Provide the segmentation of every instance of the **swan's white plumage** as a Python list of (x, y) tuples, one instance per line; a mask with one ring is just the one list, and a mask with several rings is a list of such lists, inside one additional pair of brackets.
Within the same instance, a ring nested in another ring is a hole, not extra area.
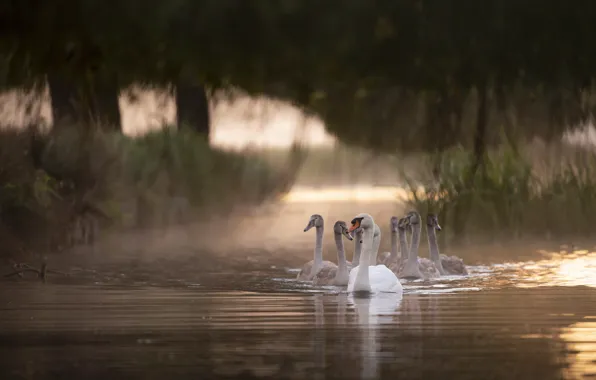
[[(384, 265), (370, 265), (372, 253), (377, 254), (376, 249), (373, 245), (374, 240), (373, 236), (375, 227), (374, 219), (369, 214), (361, 213), (356, 216), (352, 221), (352, 227), (350, 227), (350, 232), (360, 229), (362, 230), (362, 255), (360, 259), (361, 264), (353, 268), (350, 272), (347, 290), (350, 292), (364, 291), (373, 293), (386, 292), (403, 294), (403, 289), (396, 275)], [(361, 268), (364, 272), (359, 272)]]
[[(392, 271), (384, 265), (380, 265), (372, 266), (368, 266), (371, 292), (403, 293), (403, 288), (398, 279)], [(356, 281), (356, 279), (360, 266), (357, 266), (350, 271), (349, 276), (349, 280), (347, 290), (349, 292), (353, 292)]]

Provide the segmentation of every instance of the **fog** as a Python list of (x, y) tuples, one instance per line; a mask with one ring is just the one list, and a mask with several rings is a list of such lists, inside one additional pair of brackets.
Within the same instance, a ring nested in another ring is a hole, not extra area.
[[(360, 149), (340, 146), (325, 130), (319, 119), (305, 116), (297, 108), (281, 102), (263, 98), (251, 98), (237, 93), (234, 98), (220, 97), (211, 100), (212, 125), (211, 144), (226, 149), (285, 149), (297, 141), (304, 146), (321, 150), (323, 158), (307, 155), (293, 189), (279, 201), (248, 210), (244, 209), (226, 216), (210, 213), (198, 216), (199, 222), (142, 230), (115, 230), (103, 232), (99, 241), (92, 247), (79, 246), (68, 250), (72, 255), (53, 258), (101, 261), (141, 259), (150, 260), (188, 256), (207, 261), (214, 257), (230, 260), (264, 262), (285, 262), (289, 265), (298, 265), (311, 257), (314, 243), (314, 234), (302, 232), (310, 215), (316, 213), (324, 216), (326, 223), (324, 257), (329, 260), (335, 260), (335, 249), (332, 243), (332, 224), (338, 220), (348, 221), (359, 212), (371, 213), (385, 234), (390, 217), (399, 216), (408, 211), (404, 202), (409, 196), (397, 165), (410, 166), (413, 171), (419, 169), (416, 157), (397, 158)], [(131, 136), (138, 136), (172, 122), (175, 115), (174, 101), (164, 93), (133, 88), (136, 97), (133, 103), (125, 92), (120, 98), (123, 132)], [(546, 248), (554, 250), (571, 241), (520, 240), (505, 250), (502, 244), (490, 244), (479, 247), (468, 246), (455, 252), (447, 251), (477, 262), (501, 261), (508, 258), (536, 257), (538, 249)], [(13, 125), (24, 125), (28, 121), (24, 106), (32, 99), (23, 92), (13, 91), (0, 96), (0, 119)], [(38, 107), (38, 115), (47, 125), (52, 124), (47, 88)], [(594, 136), (593, 127), (588, 127), (583, 135), (576, 131), (567, 138), (575, 144), (584, 144)], [(387, 235), (382, 241), (381, 251), (388, 251), (389, 240)], [(576, 241), (572, 244), (590, 245), (592, 242)], [(421, 254), (426, 248), (424, 240), (421, 244)]]

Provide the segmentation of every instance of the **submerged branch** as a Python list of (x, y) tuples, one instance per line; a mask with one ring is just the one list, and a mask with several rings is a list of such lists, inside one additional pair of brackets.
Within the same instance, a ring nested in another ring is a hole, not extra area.
[(5, 279), (14, 276), (18, 276), (23, 278), (23, 273), (31, 272), (36, 273), (38, 277), (44, 282), (48, 273), (52, 273), (61, 275), (66, 276), (70, 276), (69, 273), (47, 269), (47, 264), (43, 263), (39, 269), (31, 266), (25, 263), (14, 263), (13, 266), (14, 271), (8, 274), (4, 275)]

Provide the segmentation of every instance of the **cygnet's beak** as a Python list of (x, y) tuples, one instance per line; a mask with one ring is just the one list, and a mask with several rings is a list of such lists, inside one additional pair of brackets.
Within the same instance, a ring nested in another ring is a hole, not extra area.
[(308, 224), (304, 229), (304, 232), (306, 232), (315, 226), (314, 220), (311, 219)]
[(354, 240), (353, 239), (353, 238), (349, 231), (347, 230), (349, 229), (343, 228), (342, 230), (342, 234), (350, 241)]
[(437, 223), (435, 227), (435, 228), (437, 231), (441, 231), (442, 230), (441, 226)]

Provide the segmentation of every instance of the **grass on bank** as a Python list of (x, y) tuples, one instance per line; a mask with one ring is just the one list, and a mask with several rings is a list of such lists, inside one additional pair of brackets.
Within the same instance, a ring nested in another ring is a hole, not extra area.
[(131, 138), (118, 133), (101, 132), (101, 128), (73, 125), (59, 125), (47, 135), (40, 135), (29, 130), (4, 129), (0, 133), (0, 237), (4, 243), (3, 250), (10, 251), (25, 246), (42, 247), (46, 250), (67, 245), (76, 229), (92, 228), (84, 221), (90, 219), (101, 228), (115, 227), (157, 227), (209, 217), (215, 213), (219, 215), (244, 207), (250, 207), (282, 195), (291, 185), (293, 174), (283, 171), (282, 164), (274, 170), (262, 159), (254, 155), (245, 155), (214, 149), (200, 136), (188, 130), (163, 129), (138, 138)]
[[(454, 149), (445, 153), (440, 161), (440, 178), (434, 182), (429, 176), (407, 176), (413, 199), (407, 205), (424, 213), (438, 213), (441, 221), (445, 227), (442, 235), (445, 242), (452, 241), (482, 242), (487, 240), (504, 242), (527, 237), (543, 239), (564, 238), (582, 238), (591, 236), (596, 220), (596, 154), (593, 150), (566, 145), (548, 147), (543, 144), (534, 143), (523, 148), (519, 154), (507, 146), (490, 152), (485, 159), (485, 171), (479, 170), (471, 179), (469, 175), (473, 160), (471, 153), (462, 149)], [(426, 188), (424, 196), (417, 195), (414, 190), (421, 182)]]

